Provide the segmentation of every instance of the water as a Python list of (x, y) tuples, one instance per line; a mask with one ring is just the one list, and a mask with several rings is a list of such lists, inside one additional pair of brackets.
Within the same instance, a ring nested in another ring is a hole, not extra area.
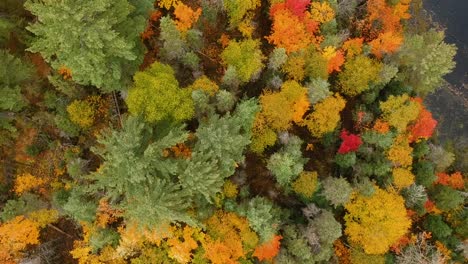
[(441, 88), (427, 98), (426, 103), (433, 115), (439, 122), (437, 129), (439, 143), (446, 145), (452, 145), (457, 153), (457, 168), (467, 173), (468, 169), (468, 125), (465, 120), (468, 120), (468, 90), (467, 85), (468, 75), (467, 71), (468, 65), (468, 19), (465, 18), (468, 11), (468, 0), (424, 0), (424, 6), (431, 16), (433, 21), (446, 29), (446, 42), (456, 44), (458, 51), (455, 59), (457, 65), (453, 72), (445, 77), (449, 84)]

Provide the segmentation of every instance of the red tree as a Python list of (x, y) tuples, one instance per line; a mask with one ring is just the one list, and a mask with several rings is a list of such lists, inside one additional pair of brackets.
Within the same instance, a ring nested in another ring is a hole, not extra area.
[(343, 130), (340, 135), (340, 137), (343, 141), (338, 151), (339, 154), (344, 154), (350, 152), (355, 151), (359, 148), (362, 143), (361, 136), (352, 134), (345, 130)]

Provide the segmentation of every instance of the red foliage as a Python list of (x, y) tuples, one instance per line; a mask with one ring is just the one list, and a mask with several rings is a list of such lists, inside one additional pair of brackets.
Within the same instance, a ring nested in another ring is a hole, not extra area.
[(431, 137), (438, 122), (433, 118), (431, 113), (423, 106), (421, 98), (414, 98), (413, 101), (417, 102), (420, 106), (420, 112), (414, 124), (409, 128), (410, 133), (410, 137), (409, 139), (411, 143), (417, 140), (422, 138), (427, 139)]
[(430, 201), (432, 200), (427, 200), (424, 205), (424, 207), (426, 210), (426, 211), (430, 212), (435, 209), (435, 205), (434, 202)]
[(279, 235), (276, 235), (269, 241), (263, 244), (258, 246), (255, 250), (253, 254), (253, 256), (257, 257), (260, 261), (266, 260), (270, 261), (279, 253), (280, 245), (280, 241), (283, 237)]
[(338, 151), (339, 154), (344, 154), (350, 152), (355, 151), (359, 148), (362, 143), (362, 141), (359, 135), (356, 135), (352, 134), (345, 130), (343, 130), (340, 135), (340, 137), (343, 141)]
[(295, 15), (302, 18), (304, 16), (307, 9), (307, 7), (310, 3), (310, 0), (286, 0), (285, 4), (288, 9)]

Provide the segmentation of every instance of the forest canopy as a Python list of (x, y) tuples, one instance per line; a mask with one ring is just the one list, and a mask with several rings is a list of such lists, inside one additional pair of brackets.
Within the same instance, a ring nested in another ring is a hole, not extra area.
[(437, 138), (438, 122), (424, 99), (446, 82), (443, 77), (455, 68), (456, 45), (445, 42), (445, 32), (431, 23), (421, 8), (421, 0), (60, 0), (3, 0), (0, 7), (0, 263), (11, 264), (40, 259), (44, 263), (162, 263), (198, 264), (309, 263), (466, 263), (467, 253), (466, 167), (461, 164), (464, 158)]

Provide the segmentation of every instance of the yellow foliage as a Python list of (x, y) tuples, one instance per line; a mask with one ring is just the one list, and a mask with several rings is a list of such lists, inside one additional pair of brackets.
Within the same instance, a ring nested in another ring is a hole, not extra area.
[(230, 180), (226, 180), (223, 187), (223, 192), (225, 196), (225, 197), (230, 198), (234, 198), (237, 196), (238, 192), (238, 186)]
[(344, 109), (346, 102), (338, 93), (334, 96), (330, 96), (318, 103), (314, 106), (315, 110), (304, 119), (303, 125), (307, 126), (312, 135), (318, 138), (322, 137), (325, 133), (332, 132), (337, 127), (340, 120), (340, 112)]
[(380, 108), (382, 111), (382, 115), (383, 119), (389, 123), (389, 125), (394, 127), (400, 132), (405, 131), (407, 127), (410, 122), (416, 120), (418, 116), (420, 111), (420, 107), (418, 103), (409, 99), (411, 98), (406, 94), (398, 96), (391, 95), (386, 102), (380, 102)]
[(322, 56), (328, 61), (336, 55), (336, 48), (332, 46), (328, 46), (324, 48), (322, 52)]
[(409, 169), (401, 168), (394, 168), (393, 171), (393, 177), (394, 181), (393, 182), (396, 187), (400, 189), (408, 187), (414, 183), (415, 179), (415, 177)]
[(219, 90), (219, 86), (214, 82), (207, 77), (207, 76), (204, 75), (200, 77), (190, 86), (187, 88), (194, 90), (202, 90), (209, 94), (211, 96), (215, 95), (218, 91)]
[(159, 0), (155, 1), (158, 2), (158, 6), (162, 8), (168, 9), (168, 10), (173, 6), (175, 6), (179, 4), (180, 0)]
[(50, 209), (42, 209), (37, 211), (36, 211), (29, 214), (28, 217), (30, 219), (37, 223), (37, 225), (41, 228), (43, 228), (49, 224), (56, 222), (59, 218), (59, 214), (57, 210)]
[[(9, 258), (18, 256), (22, 250), (25, 250), (28, 245), (34, 245), (39, 244), (39, 227), (37, 223), (32, 220), (24, 218), (24, 216), (18, 216), (13, 219), (0, 225), (0, 256), (7, 259)], [(1, 257), (0, 261), (2, 261)]]
[(387, 154), (387, 158), (392, 162), (395, 167), (407, 167), (412, 165), (413, 158), (412, 157), (412, 153), (413, 149), (409, 145), (408, 139), (403, 136), (405, 135), (400, 135), (402, 136), (397, 137), (394, 142), (390, 149), (388, 150)]
[(317, 172), (313, 171), (314, 172), (309, 172), (303, 171), (299, 176), (296, 181), (292, 184), (293, 190), (297, 193), (307, 198), (312, 198), (313, 195), (317, 189), (318, 185), (318, 176)]
[(373, 196), (369, 197), (364, 196), (354, 193), (350, 201), (345, 207), (348, 212), (344, 218), (346, 225), (345, 233), (351, 241), (362, 246), (366, 254), (383, 254), (387, 252), (391, 246), (397, 242), (402, 236), (406, 234), (411, 226), (411, 222), (407, 215), (403, 197), (392, 191), (388, 192), (379, 188), (375, 187), (376, 191)]
[(335, 15), (334, 11), (327, 2), (321, 2), (323, 3), (318, 2), (314, 2), (311, 4), (311, 8), (310, 12), (311, 16), (312, 19), (321, 23), (325, 23), (330, 21), (334, 19)]
[(197, 21), (202, 12), (201, 8), (196, 9), (198, 10), (193, 10), (189, 7), (182, 3), (178, 3), (175, 7), (174, 14), (177, 19), (176, 21), (176, 25), (179, 31), (184, 32), (191, 28), (193, 24)]
[(43, 186), (46, 182), (46, 180), (36, 177), (28, 173), (24, 173), (16, 177), (15, 183), (14, 190), (16, 194), (21, 194)]
[(286, 73), (288, 77), (294, 80), (299, 82), (303, 80), (305, 76), (305, 66), (306, 62), (304, 56), (298, 55), (297, 54), (289, 56), (286, 62), (282, 67), (282, 71)]
[(196, 229), (186, 225), (183, 229), (179, 229), (175, 231), (175, 236), (167, 240), (167, 244), (169, 245), (169, 257), (175, 260), (179, 263), (183, 264), (191, 262), (193, 255), (192, 250), (197, 249), (198, 245), (197, 241), (192, 237), (195, 233), (200, 231)]
[(365, 253), (361, 248), (357, 247), (353, 247), (350, 253), (351, 253), (350, 256), (351, 264), (385, 264), (385, 257), (382, 255), (370, 255)]
[(84, 100), (74, 100), (71, 104), (67, 106), (67, 110), (70, 120), (82, 128), (87, 128), (91, 127), (94, 122), (95, 112), (93, 105), (91, 105), (88, 101)]
[(354, 39), (350, 39), (344, 42), (343, 47), (342, 47), (345, 52), (346, 50), (346, 56), (349, 58), (351, 58), (362, 53), (363, 39), (364, 38), (352, 38)]
[(239, 23), (238, 28), (238, 29), (242, 34), (245, 38), (251, 38), (253, 33), (255, 29), (255, 27), (252, 21), (253, 15), (253, 13), (249, 12), (248, 12), (243, 20)]

